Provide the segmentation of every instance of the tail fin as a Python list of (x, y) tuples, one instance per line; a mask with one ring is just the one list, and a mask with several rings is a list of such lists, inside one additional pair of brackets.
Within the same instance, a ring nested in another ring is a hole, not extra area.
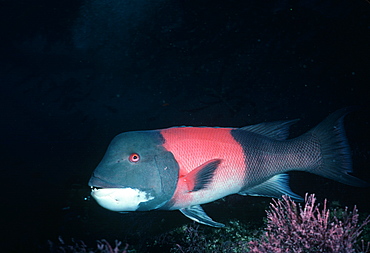
[(366, 182), (348, 174), (349, 173), (353, 172), (349, 145), (345, 134), (343, 120), (348, 113), (354, 110), (354, 107), (347, 107), (339, 110), (328, 116), (324, 121), (308, 132), (308, 134), (314, 135), (320, 140), (321, 148), (322, 162), (320, 166), (310, 171), (312, 173), (337, 181), (349, 185), (359, 187), (368, 187), (370, 184)]

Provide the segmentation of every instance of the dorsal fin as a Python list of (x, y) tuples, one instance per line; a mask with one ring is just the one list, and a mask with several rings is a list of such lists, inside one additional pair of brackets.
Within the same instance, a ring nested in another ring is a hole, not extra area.
[(239, 129), (244, 130), (259, 134), (278, 140), (284, 140), (288, 139), (290, 126), (297, 122), (300, 119), (296, 119), (292, 120), (280, 121), (269, 122), (265, 122), (254, 125), (243, 127)]
[[(220, 163), (221, 163), (221, 159), (213, 159), (204, 163), (189, 173), (184, 176), (182, 176), (182, 180), (188, 185), (189, 192), (192, 192), (200, 190), (207, 187), (211, 182), (215, 171)], [(181, 180), (181, 175), (180, 178)]]

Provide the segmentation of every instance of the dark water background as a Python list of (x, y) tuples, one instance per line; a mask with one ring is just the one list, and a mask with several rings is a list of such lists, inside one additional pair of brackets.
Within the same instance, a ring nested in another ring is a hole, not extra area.
[[(101, 159), (110, 140), (118, 133), (131, 130), (154, 129), (180, 125), (230, 126), (239, 127), (266, 121), (300, 118), (300, 122), (292, 128), (292, 137), (302, 134), (337, 109), (351, 105), (361, 105), (362, 109), (349, 115), (345, 122), (353, 157), (355, 175), (370, 182), (370, 114), (370, 4), (364, 0), (231, 1), (105, 0), (79, 1), (24, 1), (0, 1), (0, 26), (1, 194), (1, 231), (7, 235), (1, 237), (1, 250), (20, 251), (26, 249), (30, 252), (48, 239), (56, 241), (59, 235), (91, 242), (103, 238), (124, 240), (134, 245), (191, 221), (178, 212), (152, 212), (123, 215), (104, 210), (89, 198), (87, 183), (91, 173)], [(320, 200), (339, 201), (342, 206), (357, 204), (360, 212), (370, 212), (369, 189), (359, 189), (302, 173), (292, 173), (291, 184), (295, 193), (315, 192)], [(264, 212), (253, 208), (257, 202), (270, 202), (268, 198), (241, 197), (231, 196), (222, 201), (205, 205), (206, 212), (217, 221), (262, 219)]]

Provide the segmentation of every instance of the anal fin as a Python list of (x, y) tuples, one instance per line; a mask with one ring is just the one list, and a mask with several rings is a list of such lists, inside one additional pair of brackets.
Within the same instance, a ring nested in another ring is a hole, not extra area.
[(289, 186), (289, 175), (284, 173), (283, 174), (279, 174), (274, 176), (268, 180), (260, 184), (246, 190), (239, 192), (240, 195), (261, 196), (277, 198), (281, 198), (284, 194), (288, 196), (292, 199), (296, 201), (303, 201), (303, 198), (302, 198), (298, 195), (292, 192)]
[(204, 211), (200, 205), (194, 205), (189, 207), (180, 209), (181, 212), (187, 217), (199, 223), (210, 226), (220, 228), (225, 226), (224, 224), (213, 221)]

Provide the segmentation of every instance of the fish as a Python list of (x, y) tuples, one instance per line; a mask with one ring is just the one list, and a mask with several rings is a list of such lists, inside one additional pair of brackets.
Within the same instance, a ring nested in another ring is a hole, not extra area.
[(122, 212), (160, 210), (178, 210), (195, 222), (218, 228), (226, 226), (215, 221), (205, 213), (200, 205), (215, 201), (231, 194), (280, 198), (285, 195), (296, 201), (302, 201), (301, 196), (293, 193), (289, 186), (289, 171), (302, 171), (311, 173), (355, 187), (368, 187), (369, 183), (351, 175), (353, 171), (349, 145), (344, 130), (344, 117), (354, 109), (350, 107), (341, 109), (333, 113), (311, 130), (295, 138), (289, 138), (289, 128), (299, 120), (287, 120), (261, 123), (240, 128), (228, 127), (192, 127), (182, 126), (156, 130), (124, 132), (113, 138), (103, 158), (93, 172), (88, 184), (91, 188), (91, 195), (102, 207), (112, 211)]

